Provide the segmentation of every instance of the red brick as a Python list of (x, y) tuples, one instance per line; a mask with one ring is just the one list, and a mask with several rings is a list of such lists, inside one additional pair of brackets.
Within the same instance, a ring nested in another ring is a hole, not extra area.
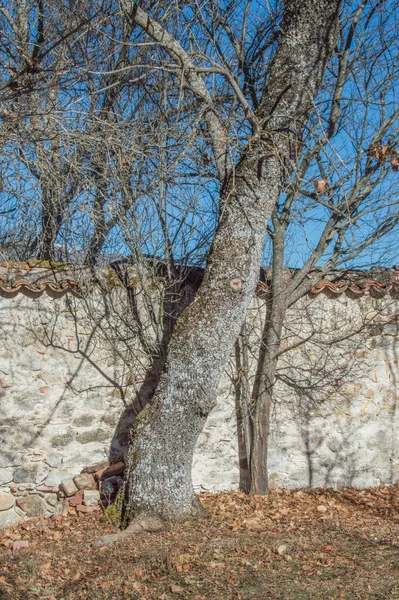
[(106, 471), (107, 467), (104, 467), (96, 472), (94, 476), (97, 481), (100, 481), (103, 477), (103, 473)]
[(77, 507), (75, 506), (82, 504), (83, 500), (83, 496), (82, 493), (78, 493), (73, 496), (68, 498), (69, 505)]
[[(105, 469), (101, 471), (101, 479), (105, 479), (122, 474), (125, 468), (125, 463), (121, 461), (120, 462), (110, 465)], [(96, 475), (97, 477), (97, 472)]]
[(95, 506), (91, 506), (79, 505), (76, 508), (76, 510), (80, 513), (91, 513), (96, 511), (99, 510), (99, 507)]
[(55, 486), (51, 486), (41, 485), (36, 488), (38, 492), (39, 491), (51, 493), (57, 493), (59, 492), (59, 488)]
[(109, 463), (108, 460), (106, 460), (92, 465), (84, 468), (81, 473), (95, 473), (98, 471), (107, 467)]

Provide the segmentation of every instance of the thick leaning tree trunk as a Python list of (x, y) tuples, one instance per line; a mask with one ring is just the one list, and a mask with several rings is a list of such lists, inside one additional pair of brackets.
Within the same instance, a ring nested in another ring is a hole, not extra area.
[[(128, 457), (123, 516), (125, 526), (140, 512), (153, 512), (168, 520), (185, 518), (195, 512), (198, 506), (192, 487), (191, 474), (193, 454), (197, 440), (209, 413), (215, 405), (219, 380), (245, 318), (246, 311), (257, 284), (266, 227), (284, 180), (293, 167), (295, 156), (295, 145), (299, 141), (336, 40), (339, 0), (292, 0), (286, 2), (280, 41), (270, 69), (269, 81), (258, 111), (258, 116), (264, 125), (262, 135), (252, 141), (236, 167), (234, 175), (224, 186), (221, 198), (221, 217), (211, 250), (203, 282), (194, 301), (178, 319), (170, 344), (167, 364), (152, 402), (140, 413), (132, 433)], [(150, 35), (154, 27), (143, 24), (140, 10), (136, 20)], [(132, 18), (137, 14), (137, 5)]]

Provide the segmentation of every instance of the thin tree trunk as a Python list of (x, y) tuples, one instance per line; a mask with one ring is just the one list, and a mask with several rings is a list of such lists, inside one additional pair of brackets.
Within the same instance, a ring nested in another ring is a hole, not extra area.
[(53, 190), (43, 190), (42, 206), (41, 231), (38, 241), (39, 251), (39, 257), (41, 260), (52, 261), (56, 261), (56, 240), (61, 226), (63, 213), (60, 207), (57, 192), (57, 190)]
[(249, 369), (248, 352), (248, 342), (245, 322), (240, 335), (235, 344), (235, 352), (236, 376), (234, 380), (235, 394), (235, 400), (237, 431), (238, 450), (240, 481), (239, 482), (239, 489), (249, 494), (251, 487), (250, 459), (251, 453), (252, 439), (248, 404), (249, 400), (249, 396), (248, 373)]
[[(197, 439), (211, 410), (215, 405), (218, 386), (221, 375), (244, 321), (246, 312), (257, 284), (267, 222), (278, 198), (281, 186), (295, 159), (294, 145), (300, 138), (310, 112), (312, 101), (321, 83), (327, 61), (335, 44), (339, 2), (303, 0), (299, 2), (286, 1), (281, 40), (272, 63), (268, 85), (260, 109), (265, 119), (264, 135), (248, 147), (230, 179), (224, 187), (221, 199), (221, 216), (202, 284), (194, 301), (179, 318), (172, 336), (167, 363), (152, 402), (140, 413), (133, 429), (126, 472), (123, 517), (125, 526), (140, 512), (154, 512), (167, 519), (186, 518), (198, 509), (191, 481), (192, 460)], [(135, 5), (133, 16), (150, 34), (157, 35), (153, 25)]]
[(258, 358), (257, 369), (252, 394), (255, 404), (252, 428), (253, 432), (251, 454), (251, 490), (258, 494), (268, 494), (268, 471), (267, 466), (270, 419), (277, 364), (284, 321), (287, 307), (286, 288), (284, 277), (284, 229), (275, 222), (272, 267), (272, 276), (271, 289), (268, 293), (266, 304), (266, 314)]
[(281, 334), (284, 317), (281, 315), (281, 320), (270, 323), (263, 339), (264, 344), (273, 349), (273, 351), (266, 351), (263, 362), (264, 363), (260, 363), (260, 371), (259, 376), (260, 384), (257, 392), (253, 392), (252, 396), (256, 401), (253, 425), (253, 439), (251, 455), (251, 491), (257, 494), (267, 494), (269, 490), (268, 483), (268, 467), (267, 463), (271, 412), (274, 397), (273, 393), (275, 382), (277, 363), (277, 357), (274, 351), (279, 345), (281, 338)]

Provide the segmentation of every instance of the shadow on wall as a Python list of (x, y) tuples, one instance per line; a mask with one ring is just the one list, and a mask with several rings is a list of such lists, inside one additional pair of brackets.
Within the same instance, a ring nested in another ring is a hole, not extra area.
[[(9, 307), (2, 307), (1, 311), (6, 313), (5, 318), (0, 318), (0, 334), (3, 344), (3, 352), (7, 351), (7, 355), (1, 357), (0, 372), (0, 445), (2, 449), (2, 456), (6, 464), (1, 466), (13, 467), (20, 464), (19, 454), (33, 448), (37, 439), (42, 436), (42, 432), (51, 422), (55, 414), (63, 402), (72, 382), (78, 374), (83, 363), (83, 357), (46, 419), (38, 424), (34, 424), (34, 419), (31, 413), (31, 401), (18, 393), (12, 399), (14, 403), (11, 410), (7, 411), (8, 390), (13, 383), (20, 384), (21, 380), (32, 365), (36, 359), (39, 363), (39, 351), (35, 356), (28, 351), (29, 345), (22, 352), (18, 344), (22, 330), (24, 339), (42, 341), (37, 339), (36, 330), (24, 323), (24, 318), (14, 320), (9, 318)], [(0, 298), (13, 299), (17, 297), (35, 300), (43, 297), (58, 300), (65, 298), (69, 294), (76, 297), (74, 289), (66, 289), (61, 292), (53, 291), (47, 288), (36, 293), (23, 287), (19, 290), (12, 292), (0, 290)], [(24, 317), (31, 315), (35, 322), (37, 318), (36, 306), (29, 311), (28, 306), (24, 304)], [(48, 386), (43, 385), (40, 389), (43, 393)], [(11, 429), (13, 436), (9, 435)], [(12, 352), (17, 351), (17, 356)], [(37, 367), (32, 367), (37, 371)]]
[[(152, 319), (151, 328), (156, 330), (156, 344), (149, 344), (145, 334), (145, 328), (142, 322), (142, 310), (140, 304), (140, 298), (141, 290), (130, 284), (128, 271), (121, 269), (119, 265), (114, 264), (113, 268), (126, 294), (127, 303), (132, 321), (138, 325), (137, 333), (142, 347), (146, 353), (148, 362), (144, 377), (139, 388), (135, 392), (134, 398), (124, 409), (118, 421), (110, 448), (110, 459), (112, 459), (112, 449), (116, 446), (126, 449), (133, 429), (136, 417), (139, 413), (152, 399), (165, 366), (169, 345), (177, 319), (194, 299), (196, 287), (198, 287), (199, 275), (193, 269), (183, 278), (173, 277), (164, 285), (161, 304), (159, 327), (153, 310), (148, 311)], [(148, 293), (146, 300), (149, 300)]]
[(318, 416), (313, 410), (302, 415), (302, 423), (301, 433), (306, 456), (309, 487), (336, 487), (349, 486), (362, 488), (387, 484), (395, 484), (399, 480), (398, 417), (398, 370), (399, 354), (398, 345), (399, 325), (393, 322), (370, 327), (368, 342), (370, 349), (369, 375), (347, 389), (345, 400), (342, 404), (342, 409), (334, 413), (330, 411), (323, 417), (323, 407)]
[(397, 313), (394, 317), (394, 322), (389, 323), (382, 326), (381, 346), (389, 371), (389, 378), (391, 389), (395, 391), (386, 398), (386, 407), (390, 417), (390, 455), (392, 458), (390, 462), (390, 469), (391, 473), (390, 478), (390, 483), (396, 483), (399, 478), (398, 472), (399, 462), (398, 444), (399, 432), (398, 412), (399, 392), (399, 327)]
[[(14, 298), (12, 304), (0, 305), (3, 316), (0, 322), (1, 339), (9, 342), (0, 353), (0, 439), (6, 464), (14, 467), (14, 447), (9, 442), (11, 434), (21, 439), (20, 449), (32, 448), (43, 437), (50, 446), (55, 435), (60, 449), (69, 445), (68, 453), (76, 442), (102, 442), (111, 460), (119, 458), (127, 445), (135, 417), (152, 398), (164, 366), (169, 342), (177, 318), (194, 297), (195, 286), (185, 282), (169, 288), (158, 308), (159, 321), (145, 305), (141, 289), (122, 279), (123, 284), (108, 295), (93, 293), (84, 297), (65, 292), (19, 293), (19, 300), (14, 294), (2, 297)], [(302, 429), (293, 431), (294, 439), (285, 439), (284, 445), (295, 448), (302, 465), (293, 464), (286, 472), (301, 469), (300, 482), (307, 481), (309, 486), (328, 486), (353, 485), (358, 487), (396, 481), (399, 458), (397, 451), (398, 326), (391, 322), (372, 332), (367, 342), (368, 347), (374, 346), (372, 354), (376, 367), (369, 369), (370, 383), (352, 382), (356, 389), (349, 394), (347, 405), (341, 403), (341, 415), (334, 415), (327, 406), (325, 418), (309, 408), (301, 416)], [(95, 407), (96, 401), (104, 403), (105, 396), (111, 405), (110, 413)], [(46, 410), (41, 411), (41, 419), (36, 418), (34, 406), (47, 401)], [(46, 378), (54, 382), (58, 391), (51, 396)], [(21, 303), (21, 318), (10, 318), (10, 309), (17, 311)], [(34, 373), (34, 385), (26, 375), (31, 369)], [(37, 303), (28, 303), (26, 299), (43, 299)], [(15, 393), (6, 389), (15, 383)], [(85, 410), (76, 411), (78, 401)], [(74, 429), (69, 434), (69, 424), (72, 420)], [(62, 355), (66, 357), (64, 366), (60, 363)], [(58, 436), (56, 424), (62, 422)], [(23, 336), (26, 348), (19, 345)], [(76, 452), (85, 449), (78, 443)], [(42, 346), (49, 349), (43, 357)], [(300, 451), (300, 434), (304, 445)], [(78, 412), (80, 423), (75, 418)]]
[[(1, 291), (1, 297), (5, 300), (0, 309), (5, 312), (0, 322), (0, 332), (3, 342), (3, 351), (0, 355), (0, 389), (1, 409), (0, 439), (5, 466), (18, 466), (22, 454), (37, 446), (43, 448), (59, 442), (59, 449), (69, 445), (69, 453), (75, 440), (84, 443), (106, 442), (110, 439), (109, 426), (115, 426), (108, 449), (109, 460), (120, 457), (127, 443), (136, 416), (152, 398), (164, 366), (169, 342), (177, 319), (181, 313), (193, 300), (197, 283), (195, 276), (190, 279), (172, 278), (167, 285), (161, 279), (158, 290), (146, 292), (143, 285), (129, 279), (127, 272), (115, 267), (116, 284), (113, 279), (106, 294), (100, 283), (76, 294), (72, 289), (56, 292), (46, 288), (36, 292), (27, 289), (23, 286), (17, 291)], [(104, 414), (94, 405), (97, 391), (99, 404), (104, 404), (105, 395), (110, 402), (112, 414)], [(118, 409), (121, 403), (123, 407), (121, 414)], [(70, 434), (70, 424), (75, 428)]]

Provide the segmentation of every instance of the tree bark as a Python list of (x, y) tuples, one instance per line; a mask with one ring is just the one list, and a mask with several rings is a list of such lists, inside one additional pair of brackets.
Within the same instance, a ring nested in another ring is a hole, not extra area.
[(246, 328), (246, 324), (244, 322), (240, 335), (235, 344), (235, 364), (237, 373), (234, 380), (237, 433), (239, 468), (240, 479), (239, 480), (239, 489), (245, 493), (249, 493), (251, 489), (250, 456), (251, 456), (252, 439), (250, 422), (249, 407), (250, 393), (248, 381), (249, 362), (248, 357), (248, 340)]
[(266, 302), (266, 315), (259, 352), (256, 374), (251, 397), (255, 402), (252, 425), (251, 466), (251, 491), (258, 494), (268, 494), (268, 480), (267, 457), (270, 422), (270, 417), (277, 364), (284, 321), (287, 308), (286, 285), (284, 274), (284, 267), (285, 229), (274, 219), (274, 229), (271, 288), (268, 294)]
[(260, 352), (261, 356), (258, 363), (258, 368), (252, 397), (256, 402), (252, 430), (251, 467), (251, 491), (258, 494), (267, 494), (269, 490), (268, 483), (268, 469), (267, 462), (271, 411), (273, 400), (273, 390), (275, 383), (278, 355), (286, 309), (283, 298), (278, 298), (271, 307), (270, 316), (266, 320), (262, 344), (266, 352)]
[[(195, 446), (208, 414), (214, 406), (220, 377), (241, 328), (258, 279), (266, 226), (286, 176), (292, 170), (295, 160), (295, 146), (301, 136), (336, 40), (339, 0), (286, 1), (281, 38), (271, 66), (268, 85), (258, 111), (263, 124), (263, 133), (248, 146), (236, 167), (234, 175), (224, 184), (221, 196), (221, 214), (202, 284), (194, 301), (179, 318), (171, 340), (166, 368), (161, 378), (153, 400), (140, 414), (133, 429), (128, 457), (123, 517), (126, 526), (139, 512), (154, 512), (166, 519), (184, 519), (198, 509), (191, 481), (192, 460)], [(158, 35), (154, 24), (146, 20), (146, 31), (151, 35)], [(136, 5), (132, 18), (138, 13)]]

